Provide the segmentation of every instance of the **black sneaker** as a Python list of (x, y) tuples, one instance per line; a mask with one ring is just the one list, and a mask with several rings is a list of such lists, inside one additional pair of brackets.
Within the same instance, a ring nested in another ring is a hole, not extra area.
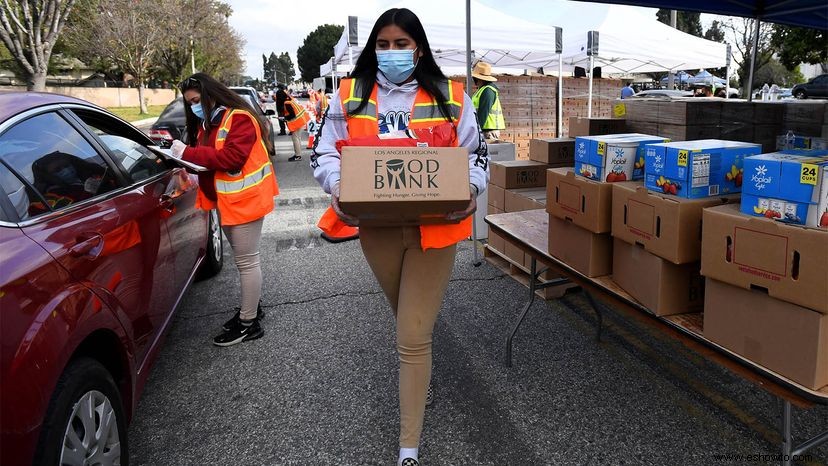
[(253, 319), (250, 325), (244, 325), (240, 319), (235, 326), (219, 335), (214, 338), (213, 343), (218, 346), (231, 346), (242, 342), (256, 339), (263, 336), (264, 332), (259, 323), (258, 319)]
[(425, 405), (427, 407), (431, 405), (432, 404), (434, 395), (433, 390), (433, 385), (430, 383), (427, 390)]
[(291, 157), (289, 157), (288, 161), (297, 161), (302, 159), (303, 158), (299, 155), (295, 155)]
[[(232, 328), (239, 322), (240, 318), (240, 307), (236, 307), (234, 316), (223, 324), (222, 330), (226, 332)], [(265, 315), (262, 309), (260, 301), (258, 304), (256, 318), (258, 320), (264, 319)]]
[(402, 466), (419, 466), (419, 463), (417, 459), (411, 458), (406, 458), (402, 460), (401, 465)]

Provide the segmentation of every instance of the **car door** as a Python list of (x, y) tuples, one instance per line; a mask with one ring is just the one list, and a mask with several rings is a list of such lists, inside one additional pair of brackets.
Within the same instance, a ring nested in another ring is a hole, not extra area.
[(207, 243), (207, 213), (196, 208), (197, 178), (181, 168), (167, 169), (162, 161), (144, 146), (150, 143), (144, 134), (132, 127), (97, 110), (77, 107), (70, 109), (95, 136), (104, 148), (126, 173), (131, 182), (138, 183), (145, 179), (156, 176), (160, 167), (166, 174), (153, 182), (153, 193), (146, 196), (147, 202), (160, 203), (155, 207), (165, 222), (169, 236), (171, 251), (162, 258), (171, 262), (174, 271), (157, 280), (154, 286), (170, 288), (165, 292), (170, 294), (167, 305), (153, 309), (162, 319), (168, 316), (186, 285)]
[[(153, 318), (152, 311), (160, 307), (169, 307), (172, 293), (168, 286), (153, 286), (174, 273), (172, 262), (167, 259), (172, 250), (159, 203), (163, 182), (155, 181), (139, 184), (129, 182), (112, 162), (66, 112), (54, 106), (24, 119), (0, 134), (0, 144), (14, 149), (1, 151), (0, 155), (7, 167), (26, 183), (29, 204), (17, 210), (22, 231), (41, 246), (77, 280), (91, 288), (100, 301), (94, 307), (94, 311), (101, 311), (104, 302), (116, 312), (132, 343), (132, 351), (139, 363), (143, 360), (154, 337), (160, 330), (160, 321)], [(169, 169), (157, 177), (169, 176)]]
[(813, 81), (811, 87), (808, 92), (810, 97), (820, 97), (824, 98), (828, 97), (828, 74), (817, 76)]

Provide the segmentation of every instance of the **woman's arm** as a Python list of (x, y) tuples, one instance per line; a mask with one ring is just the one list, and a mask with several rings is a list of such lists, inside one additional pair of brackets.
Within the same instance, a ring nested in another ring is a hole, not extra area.
[(476, 119), (472, 102), (468, 95), (464, 93), (464, 100), (463, 113), (457, 131), (459, 141), (459, 145), (468, 149), (469, 155), (470, 184), (477, 188), (477, 194), (482, 193), (486, 188), (489, 179), (488, 160), (488, 151), (487, 146), (482, 135)]
[(340, 179), (340, 154), (336, 149), (335, 143), (339, 140), (348, 139), (348, 130), (338, 93), (329, 102), (328, 109), (318, 131), (316, 141), (310, 161), (310, 165), (314, 172), (314, 177), (326, 193), (331, 193), (331, 189)]
[(186, 147), (182, 159), (200, 165), (211, 170), (230, 171), (240, 170), (245, 164), (254, 145), (260, 142), (256, 135), (256, 124), (251, 117), (237, 113), (232, 116), (231, 128), (227, 135), (223, 148), (218, 150), (211, 146)]

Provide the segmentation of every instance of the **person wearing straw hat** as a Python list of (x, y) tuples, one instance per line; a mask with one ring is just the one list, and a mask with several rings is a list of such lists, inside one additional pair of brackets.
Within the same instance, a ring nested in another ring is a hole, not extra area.
[(500, 130), (505, 129), (505, 122), (499, 98), (499, 91), (494, 82), (498, 81), (492, 74), (491, 69), (491, 65), (482, 61), (478, 61), (475, 65), (472, 71), (472, 75), (475, 85), (479, 88), (472, 98), (472, 102), (476, 110), (477, 120), (485, 138), (488, 141), (500, 139)]

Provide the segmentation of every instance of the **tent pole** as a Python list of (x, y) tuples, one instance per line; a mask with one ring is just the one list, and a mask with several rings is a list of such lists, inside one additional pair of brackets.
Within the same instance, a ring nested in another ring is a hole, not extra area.
[[(470, 0), (466, 0), (465, 4), (466, 16), (466, 84), (467, 92), (471, 92), (473, 82), (471, 74), (472, 65), (471, 64), (472, 59), (471, 38), (471, 9)], [(476, 218), (472, 218), (472, 234), (473, 266), (476, 267), (481, 264), (478, 253), (477, 223)]]
[(590, 118), (592, 117), (592, 104), (593, 88), (593, 84), (594, 56), (590, 54), (589, 63), (589, 72), (588, 95), (588, 113), (587, 117)]
[(755, 23), (755, 27), (754, 28), (751, 55), (751, 60), (749, 73), (749, 77), (747, 85), (748, 93), (748, 102), (751, 102), (753, 97), (752, 94), (752, 90), (754, 71), (759, 38), (760, 26), (761, 21), (758, 17), (754, 19)]
[(562, 53), (559, 53), (558, 74), (558, 99), (557, 130), (556, 137), (560, 138), (562, 137), (563, 99), (563, 90), (562, 59)]

